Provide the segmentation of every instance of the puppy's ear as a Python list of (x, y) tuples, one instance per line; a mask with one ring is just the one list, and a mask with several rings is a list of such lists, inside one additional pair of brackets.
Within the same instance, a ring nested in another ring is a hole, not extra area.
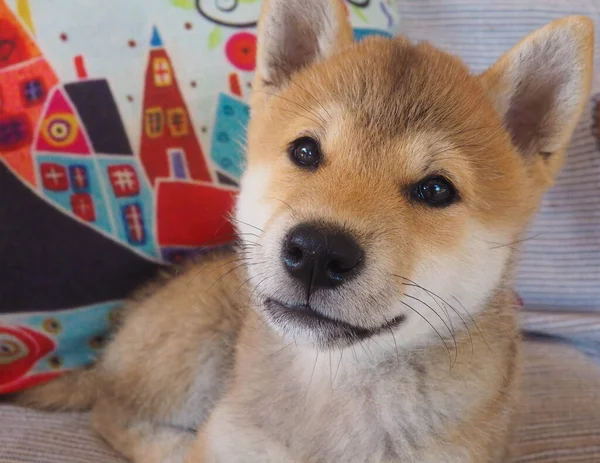
[(339, 49), (353, 40), (353, 33), (344, 8), (343, 0), (265, 0), (259, 22), (258, 33), (257, 65), (255, 87), (283, 87), (295, 72), (333, 54)]
[(560, 164), (561, 154), (566, 146), (589, 97), (593, 64), (593, 21), (583, 16), (570, 16), (553, 22), (529, 35), (503, 56), (488, 70), (479, 77), (492, 102), (502, 118), (516, 148), (533, 163), (539, 163), (541, 158), (548, 167), (554, 166), (549, 174), (554, 175)]

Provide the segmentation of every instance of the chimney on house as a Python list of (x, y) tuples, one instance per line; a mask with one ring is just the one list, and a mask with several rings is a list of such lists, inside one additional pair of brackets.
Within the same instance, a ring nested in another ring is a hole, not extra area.
[(83, 55), (78, 55), (74, 57), (74, 64), (76, 72), (78, 79), (85, 79), (89, 76), (88, 75)]

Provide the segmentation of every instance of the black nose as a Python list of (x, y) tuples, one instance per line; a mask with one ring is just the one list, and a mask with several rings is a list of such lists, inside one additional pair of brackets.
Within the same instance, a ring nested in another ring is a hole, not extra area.
[(284, 241), (282, 256), (285, 266), (291, 275), (309, 289), (336, 287), (349, 279), (357, 273), (363, 256), (363, 251), (352, 237), (346, 232), (340, 229), (329, 226), (305, 223), (299, 225), (290, 231)]

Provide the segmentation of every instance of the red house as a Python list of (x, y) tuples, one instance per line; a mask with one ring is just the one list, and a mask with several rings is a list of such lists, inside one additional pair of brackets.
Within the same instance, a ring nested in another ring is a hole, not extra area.
[(233, 208), (236, 194), (236, 190), (232, 188), (228, 189), (214, 185), (188, 182), (176, 180), (159, 180), (156, 189), (157, 236), (163, 258), (168, 261), (172, 261), (189, 252), (193, 252), (202, 246), (206, 245), (210, 247), (233, 241), (234, 228), (227, 215)]
[(144, 91), (140, 155), (141, 161), (153, 187), (157, 178), (172, 178), (205, 181), (212, 181), (208, 166), (184, 101), (169, 57), (163, 46), (158, 30), (154, 27), (151, 40), (151, 49), (146, 70)]

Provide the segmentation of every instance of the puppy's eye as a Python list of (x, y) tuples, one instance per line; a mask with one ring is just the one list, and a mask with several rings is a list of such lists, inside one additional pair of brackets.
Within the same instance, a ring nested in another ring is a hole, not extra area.
[(456, 191), (450, 181), (440, 176), (432, 176), (423, 180), (414, 186), (412, 193), (413, 198), (435, 207), (446, 206), (453, 202), (456, 198)]
[(310, 137), (303, 137), (292, 142), (289, 148), (289, 154), (292, 161), (300, 167), (311, 169), (315, 169), (321, 161), (322, 155), (319, 144), (317, 141)]

